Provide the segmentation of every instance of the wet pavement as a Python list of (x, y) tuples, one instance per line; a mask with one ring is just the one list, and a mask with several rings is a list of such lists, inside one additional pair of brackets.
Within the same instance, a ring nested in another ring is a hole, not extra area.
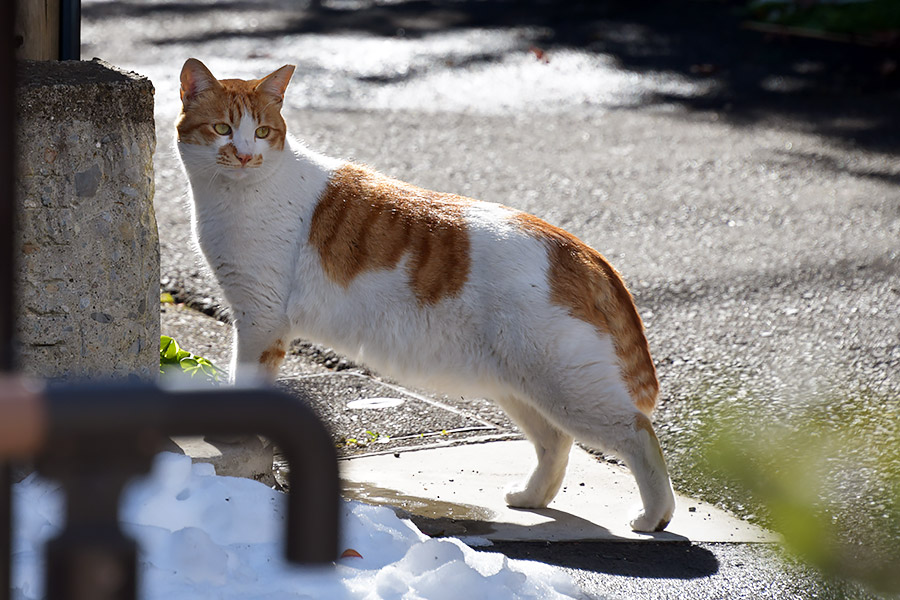
[[(97, 56), (150, 77), (157, 90), (156, 208), (162, 247), (162, 286), (192, 306), (220, 315), (220, 293), (193, 255), (184, 180), (171, 146), (178, 105), (177, 77), (185, 57), (198, 56), (219, 76), (260, 76), (285, 63), (298, 64), (285, 109), (289, 129), (318, 151), (353, 158), (416, 184), (512, 205), (571, 230), (606, 255), (627, 279), (646, 323), (664, 394), (655, 419), (678, 490), (765, 522), (765, 508), (740, 495), (726, 478), (698, 466), (698, 455), (716, 422), (739, 415), (755, 424), (803, 428), (810, 420), (868, 443), (846, 448), (832, 466), (851, 530), (878, 529), (877, 517), (898, 503), (889, 488), (900, 470), (895, 440), (900, 438), (900, 118), (895, 58), (872, 49), (764, 36), (742, 28), (726, 3), (706, 3), (506, 2), (492, 1), (325, 2), (321, 10), (304, 10), (285, 0), (202, 2), (84, 0), (84, 57)], [(420, 429), (393, 436), (438, 432), (486, 420), (503, 436), (512, 431), (504, 417), (484, 401), (437, 398), (470, 419), (448, 410)], [(289, 361), (284, 376), (364, 370), (322, 348), (304, 344)], [(215, 324), (184, 347), (227, 365), (231, 333)], [(763, 444), (760, 433), (747, 427), (748, 445)], [(342, 437), (362, 440), (361, 431), (348, 426)], [(363, 431), (388, 430), (389, 421)]]

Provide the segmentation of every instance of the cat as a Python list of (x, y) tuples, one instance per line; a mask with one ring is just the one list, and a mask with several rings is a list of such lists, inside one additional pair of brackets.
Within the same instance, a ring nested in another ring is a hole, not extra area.
[(364, 166), (319, 155), (288, 135), (280, 107), (295, 67), (287, 64), (259, 80), (216, 79), (201, 61), (188, 58), (180, 74), (182, 111), (176, 124), (178, 149), (191, 187), (193, 228), (200, 249), (234, 313), (234, 340), (231, 373), (240, 378), (242, 368), (251, 367), (274, 380), (292, 339), (301, 337), (327, 345), (405, 383), (449, 393), (491, 398), (506, 411), (535, 446), (538, 464), (525, 483), (507, 492), (506, 501), (511, 507), (544, 508), (555, 497), (563, 480), (573, 439), (620, 456), (636, 478), (643, 507), (630, 524), (635, 531), (661, 531), (671, 520), (676, 502), (661, 449), (649, 418), (660, 389), (641, 320), (621, 276), (600, 254), (569, 233), (534, 216), (500, 205), (427, 190), (384, 176)]

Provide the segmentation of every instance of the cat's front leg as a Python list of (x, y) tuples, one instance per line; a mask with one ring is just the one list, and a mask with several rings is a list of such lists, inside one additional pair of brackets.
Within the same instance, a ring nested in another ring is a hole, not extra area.
[(288, 328), (283, 326), (277, 327), (262, 325), (259, 319), (245, 318), (235, 321), (233, 348), (230, 375), (230, 383), (241, 383), (261, 380), (274, 383), (286, 355), (288, 345), (290, 341)]

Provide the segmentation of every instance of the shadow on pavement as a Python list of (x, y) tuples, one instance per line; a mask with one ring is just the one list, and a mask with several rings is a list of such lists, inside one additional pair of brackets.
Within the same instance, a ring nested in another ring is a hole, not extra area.
[(119, 0), (113, 1), (87, 3), (82, 6), (82, 16), (88, 18), (97, 19), (115, 17), (138, 17), (155, 16), (160, 18), (170, 16), (181, 16), (193, 14), (207, 14), (213, 11), (222, 11), (233, 12), (259, 9), (259, 3), (249, 0), (234, 0), (224, 1), (214, 6), (208, 3), (191, 0), (176, 1), (160, 3), (141, 0)]
[(718, 572), (719, 562), (713, 553), (704, 548), (687, 543), (617, 542), (574, 542), (558, 543), (536, 542), (496, 542), (486, 550), (499, 552), (513, 559), (534, 560), (563, 567), (622, 576), (642, 578), (691, 579), (707, 577)]
[(720, 300), (723, 295), (757, 302), (774, 294), (793, 296), (813, 290), (822, 295), (833, 293), (864, 277), (868, 281), (867, 285), (889, 281), (897, 272), (897, 264), (889, 257), (878, 257), (864, 262), (844, 258), (818, 262), (799, 262), (791, 268), (761, 268), (758, 273), (749, 275), (742, 274), (739, 280), (730, 275), (693, 279), (689, 281), (673, 279), (655, 283), (649, 287), (635, 291), (634, 295), (638, 304), (660, 312), (676, 307)]
[[(287, 3), (275, 0), (250, 3), (245, 0), (224, 1), (214, 5), (183, 2), (146, 4), (133, 0), (85, 5), (85, 15), (95, 19), (110, 16), (148, 16), (157, 11), (161, 18), (176, 18), (181, 14), (269, 10), (285, 13), (280, 26), (249, 28), (242, 18), (235, 18), (233, 29), (198, 31), (194, 36), (156, 39), (155, 43), (199, 43), (247, 37), (269, 39), (290, 35), (345, 33), (416, 39), (443, 32), (468, 29), (521, 29), (522, 52), (533, 46), (549, 52), (565, 48), (612, 56), (623, 70), (644, 74), (670, 73), (713, 84), (708, 92), (691, 97), (648, 93), (643, 105), (677, 105), (692, 110), (716, 110), (735, 125), (750, 125), (773, 116), (788, 120), (791, 125), (877, 151), (900, 152), (900, 111), (894, 110), (900, 98), (900, 46), (883, 47), (765, 34), (745, 28), (744, 0), (705, 2), (686, 0), (659, 3), (651, 0), (414, 0), (386, 3), (373, 1)], [(484, 62), (500, 60), (503, 56), (485, 55)], [(466, 68), (468, 61), (446, 67)]]

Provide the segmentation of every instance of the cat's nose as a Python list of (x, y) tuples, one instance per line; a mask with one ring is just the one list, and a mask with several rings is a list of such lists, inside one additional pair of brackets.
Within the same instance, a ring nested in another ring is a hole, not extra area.
[(242, 154), (238, 153), (237, 152), (236, 157), (240, 162), (242, 167), (247, 165), (252, 159), (252, 155), (248, 154)]

